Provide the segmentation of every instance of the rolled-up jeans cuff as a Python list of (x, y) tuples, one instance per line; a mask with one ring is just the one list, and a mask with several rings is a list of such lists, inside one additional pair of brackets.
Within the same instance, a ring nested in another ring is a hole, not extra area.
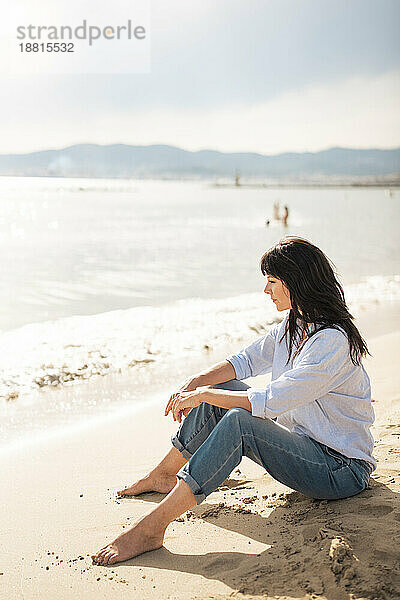
[(184, 466), (177, 474), (177, 478), (184, 480), (190, 488), (195, 498), (197, 504), (199, 504), (205, 500), (206, 496), (202, 491), (202, 489), (196, 481), (185, 469)]
[(188, 451), (182, 444), (176, 435), (174, 433), (171, 438), (171, 442), (173, 446), (179, 450), (185, 459), (189, 460), (189, 459), (194, 455)]

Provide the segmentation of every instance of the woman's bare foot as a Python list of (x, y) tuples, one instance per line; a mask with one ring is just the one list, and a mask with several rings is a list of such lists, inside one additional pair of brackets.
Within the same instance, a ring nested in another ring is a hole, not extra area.
[(139, 480), (130, 486), (123, 490), (117, 491), (117, 495), (120, 497), (129, 497), (152, 491), (163, 493), (169, 493), (175, 486), (177, 482), (177, 476), (163, 473), (150, 473), (150, 474)]
[(171, 522), (186, 511), (196, 505), (196, 498), (185, 480), (180, 479), (174, 488), (160, 503), (156, 503), (151, 512), (138, 520), (131, 529), (117, 537), (113, 542), (105, 546), (92, 556), (93, 563), (101, 565), (108, 565), (127, 560), (145, 552), (157, 549), (162, 546), (166, 529)]
[(128, 560), (143, 553), (162, 547), (164, 536), (164, 532), (158, 532), (150, 531), (145, 519), (142, 519), (128, 531), (120, 535), (111, 543), (107, 545), (91, 556), (94, 564), (101, 565), (109, 565)]

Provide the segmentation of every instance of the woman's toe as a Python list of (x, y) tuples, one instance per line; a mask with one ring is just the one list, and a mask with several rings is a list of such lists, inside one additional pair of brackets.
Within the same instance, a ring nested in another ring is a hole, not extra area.
[(107, 553), (109, 548), (109, 546), (106, 547), (102, 549), (95, 555), (94, 560), (97, 564), (103, 564), (104, 557)]
[(118, 553), (113, 553), (109, 559), (108, 561), (108, 565), (111, 565), (117, 562), (118, 562)]
[(112, 563), (110, 563), (111, 558), (115, 555), (115, 551), (114, 549), (110, 549), (106, 555), (104, 556), (104, 560), (103, 564), (107, 565)]
[(106, 558), (108, 554), (107, 553), (103, 553), (99, 558), (98, 560), (98, 564), (103, 565), (107, 564), (106, 563)]

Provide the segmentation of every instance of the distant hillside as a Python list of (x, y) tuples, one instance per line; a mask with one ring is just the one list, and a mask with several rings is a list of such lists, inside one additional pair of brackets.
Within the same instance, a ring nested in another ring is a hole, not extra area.
[(232, 177), (237, 170), (242, 177), (249, 177), (279, 179), (303, 179), (319, 177), (356, 177), (383, 177), (400, 173), (400, 148), (389, 150), (369, 149), (365, 150), (336, 148), (314, 153), (287, 153), (269, 156), (253, 153), (226, 153), (210, 150), (192, 152), (168, 145), (134, 146), (119, 144), (113, 145), (80, 144), (61, 149), (40, 151), (27, 154), (0, 155), (0, 175), (37, 176), (136, 178), (199, 178)]

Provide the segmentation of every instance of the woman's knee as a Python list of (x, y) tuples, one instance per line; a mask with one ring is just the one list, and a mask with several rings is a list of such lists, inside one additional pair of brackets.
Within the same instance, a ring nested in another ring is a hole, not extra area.
[(192, 408), (188, 415), (188, 416), (192, 415), (192, 419), (197, 422), (205, 423), (211, 419), (217, 423), (223, 418), (226, 413), (228, 409), (226, 409), (210, 404), (206, 402), (202, 402), (199, 406)]
[(242, 422), (248, 420), (250, 416), (251, 418), (251, 413), (247, 410), (243, 408), (239, 407), (235, 407), (228, 409), (228, 410), (226, 414), (225, 413), (224, 419), (229, 420), (235, 420), (240, 421)]

